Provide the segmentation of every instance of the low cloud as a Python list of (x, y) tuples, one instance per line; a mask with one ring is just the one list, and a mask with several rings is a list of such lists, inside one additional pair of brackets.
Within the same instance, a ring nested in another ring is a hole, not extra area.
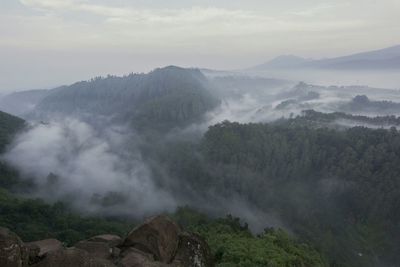
[(172, 196), (156, 185), (152, 178), (152, 174), (135, 145), (135, 136), (127, 132), (123, 127), (111, 127), (104, 131), (100, 131), (85, 123), (75, 119), (67, 119), (60, 122), (53, 122), (34, 126), (17, 137), (10, 149), (3, 157), (6, 161), (20, 170), (24, 177), (33, 178), (39, 189), (33, 194), (49, 201), (65, 200), (81, 210), (88, 212), (123, 215), (128, 216), (144, 216), (148, 214), (175, 209), (175, 202)]

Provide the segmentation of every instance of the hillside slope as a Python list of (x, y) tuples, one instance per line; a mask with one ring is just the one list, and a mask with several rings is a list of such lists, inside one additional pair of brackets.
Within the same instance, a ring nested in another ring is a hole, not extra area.
[(105, 78), (98, 78), (55, 89), (38, 104), (33, 114), (33, 118), (48, 118), (54, 116), (104, 116), (116, 121), (130, 122), (137, 127), (151, 127), (156, 125), (161, 128), (166, 128), (183, 125), (200, 119), (205, 112), (213, 108), (218, 104), (218, 100), (211, 95), (208, 86), (208, 81), (199, 70), (170, 66), (165, 68), (155, 70), (147, 74), (133, 74), (122, 77), (109, 76)]
[(39, 102), (50, 93), (50, 90), (29, 90), (27, 91), (15, 92), (4, 96), (0, 98), (0, 110), (14, 115), (23, 117), (23, 116), (32, 111)]
[(24, 120), (20, 118), (4, 112), (0, 111), (0, 153), (4, 152), (6, 145), (8, 145), (11, 140), (16, 133), (23, 128), (25, 122)]

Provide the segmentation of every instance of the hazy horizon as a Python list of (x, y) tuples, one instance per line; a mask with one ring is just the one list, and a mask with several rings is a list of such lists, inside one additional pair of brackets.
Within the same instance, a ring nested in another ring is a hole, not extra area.
[[(291, 54), (308, 58), (323, 58), (340, 56), (388, 47), (400, 44), (398, 18), (400, 2), (394, 0), (374, 1), (351, 0), (329, 1), (306, 0), (262, 1), (258, 0), (242, 1), (196, 1), (150, 1), (60, 0), (3, 0), (0, 18), (0, 93), (19, 90), (48, 88), (98, 76), (110, 74), (120, 75), (132, 72), (146, 72), (157, 67), (169, 65), (217, 69), (240, 69), (263, 63), (281, 54)], [(358, 12), (361, 5), (364, 12)]]

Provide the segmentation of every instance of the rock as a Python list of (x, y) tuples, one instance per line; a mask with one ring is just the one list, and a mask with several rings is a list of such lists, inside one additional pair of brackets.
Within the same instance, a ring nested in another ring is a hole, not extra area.
[(140, 254), (145, 257), (152, 261), (154, 261), (155, 260), (153, 255), (151, 253), (147, 253), (132, 247), (126, 249), (122, 252), (120, 256), (123, 258), (128, 255), (132, 253), (135, 254)]
[(193, 233), (187, 233), (185, 232), (180, 234), (180, 240), (178, 248), (176, 255), (174, 259), (174, 263), (178, 266), (189, 267), (210, 267), (214, 266), (212, 254), (208, 245), (204, 239), (198, 235)]
[(113, 248), (112, 249), (112, 258), (116, 258), (120, 256), (121, 252), (121, 250), (119, 248), (115, 247)]
[(116, 247), (122, 243), (122, 239), (118, 236), (114, 235), (98, 235), (87, 240), (78, 242), (75, 246), (80, 249), (87, 251), (91, 256), (99, 258), (108, 259), (114, 258), (118, 257), (120, 253), (120, 249)]
[(146, 253), (132, 247), (125, 250), (124, 251), (122, 255), (121, 266), (125, 267), (142, 266), (147, 263), (150, 262), (154, 262), (154, 257), (152, 254)]
[(28, 257), (29, 257), (27, 248), (26, 248), (21, 240), (17, 235), (6, 228), (0, 228), (0, 266), (9, 267), (23, 267), (28, 266)]
[(122, 260), (120, 265), (123, 267), (172, 267), (171, 265), (159, 262), (156, 262), (153, 255), (139, 250), (134, 248), (130, 248), (124, 251)]
[(169, 263), (172, 261), (178, 247), (179, 239), (179, 234), (181, 230), (178, 225), (166, 216), (158, 216), (149, 219), (143, 224), (132, 230), (125, 239), (122, 245), (123, 250), (130, 247), (133, 247), (145, 252), (151, 253), (155, 258), (155, 260), (165, 263)]
[(90, 254), (83, 250), (76, 248), (70, 248), (62, 250), (54, 251), (47, 253), (44, 259), (38, 263), (32, 266), (37, 267), (95, 267), (117, 267), (113, 263), (104, 259), (101, 259), (90, 256)]
[(64, 249), (62, 243), (55, 239), (48, 239), (24, 244), (17, 235), (5, 228), (0, 228), (0, 267), (84, 267), (203, 267), (214, 267), (213, 260), (208, 244), (199, 236), (191, 233), (182, 232), (178, 225), (165, 216), (157, 216), (148, 220), (143, 224), (133, 229), (123, 241), (119, 236), (111, 235), (100, 235), (79, 242), (72, 248)]
[(31, 252), (32, 254), (32, 250), (35, 251), (39, 250), (37, 254), (38, 257), (42, 257), (46, 254), (50, 252), (59, 250), (63, 249), (63, 245), (59, 240), (53, 239), (45, 239), (47, 240), (43, 240), (32, 242), (30, 242), (25, 244)]
[(34, 244), (30, 245), (25, 244), (25, 247), (26, 245), (28, 251), (29, 265), (36, 263), (40, 260), (40, 257), (38, 256), (40, 252), (40, 247)]
[(152, 262), (149, 259), (141, 254), (137, 253), (128, 253), (121, 261), (121, 266), (124, 267), (141, 267), (147, 265), (148, 265), (149, 262)]
[(122, 238), (116, 235), (105, 234), (103, 235), (99, 235), (88, 239), (88, 241), (99, 242), (107, 243), (110, 247), (114, 247), (119, 246), (122, 242)]
[(107, 243), (88, 241), (81, 241), (74, 245), (76, 246), (74, 247), (84, 250), (90, 254), (91, 256), (104, 259), (110, 259), (112, 256), (113, 252), (113, 248), (109, 247)]

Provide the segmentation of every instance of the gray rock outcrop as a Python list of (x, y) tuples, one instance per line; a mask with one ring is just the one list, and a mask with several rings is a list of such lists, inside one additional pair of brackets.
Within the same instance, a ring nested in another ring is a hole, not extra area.
[(61, 242), (55, 239), (49, 239), (26, 243), (24, 244), (17, 235), (5, 228), (0, 228), (0, 267), (7, 267), (121, 267), (214, 267), (212, 255), (209, 247), (203, 238), (193, 233), (184, 232), (175, 222), (165, 216), (157, 216), (149, 219), (134, 229), (123, 239), (119, 236), (107, 234), (95, 236), (77, 243), (72, 248), (65, 248)]

